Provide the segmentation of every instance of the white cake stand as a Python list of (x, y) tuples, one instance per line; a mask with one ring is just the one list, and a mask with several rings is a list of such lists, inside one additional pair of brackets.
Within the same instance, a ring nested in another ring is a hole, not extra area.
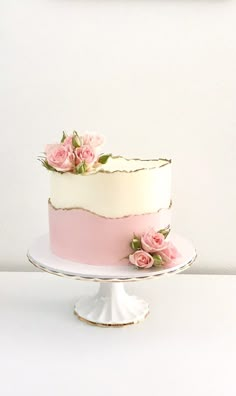
[(181, 258), (171, 266), (164, 268), (159, 268), (153, 267), (149, 269), (139, 269), (132, 265), (122, 266), (94, 266), (70, 261), (62, 259), (56, 256), (50, 251), (48, 234), (35, 240), (27, 253), (28, 260), (37, 267), (49, 273), (64, 277), (80, 280), (95, 281), (101, 283), (98, 292), (93, 296), (82, 296), (75, 305), (74, 312), (80, 320), (86, 321), (87, 323), (99, 326), (123, 326), (137, 323), (145, 319), (149, 312), (149, 306), (147, 302), (135, 296), (131, 296), (126, 293), (124, 286), (124, 282), (138, 281), (157, 278), (164, 275), (168, 275), (181, 272), (189, 267), (194, 261), (196, 257), (196, 252), (192, 244), (184, 238), (178, 235), (171, 235), (171, 239), (181, 254)]

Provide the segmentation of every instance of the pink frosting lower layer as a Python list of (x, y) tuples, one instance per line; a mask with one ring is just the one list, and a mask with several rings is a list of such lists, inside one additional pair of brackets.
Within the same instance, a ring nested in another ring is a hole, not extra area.
[(151, 227), (159, 229), (167, 227), (170, 223), (170, 209), (163, 209), (156, 213), (131, 216), (120, 218), (105, 218), (82, 209), (74, 209), (66, 210), (53, 208), (49, 203), (49, 219), (50, 241), (51, 249), (53, 253), (62, 258), (91, 265), (126, 265), (129, 261), (124, 257), (128, 256), (131, 251), (129, 244), (133, 237), (134, 232), (137, 236)]

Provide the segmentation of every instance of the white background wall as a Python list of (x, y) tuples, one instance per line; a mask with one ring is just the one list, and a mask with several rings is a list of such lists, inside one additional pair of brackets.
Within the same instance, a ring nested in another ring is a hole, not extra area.
[(25, 257), (27, 248), (33, 238), (47, 231), (48, 174), (35, 159), (46, 143), (52, 142), (59, 137), (62, 130), (97, 130), (107, 136), (107, 151), (130, 156), (157, 157), (173, 157), (173, 227), (194, 241), (200, 257), (190, 271), (208, 273), (236, 273), (235, 249), (236, 219), (236, 188), (235, 181), (236, 159), (236, 117), (235, 113), (236, 89), (236, 1), (216, 0), (103, 1), (55, 0), (27, 1), (0, 0), (0, 121), (1, 133), (0, 156), (1, 160), (0, 247), (0, 266), (2, 270), (32, 270)]

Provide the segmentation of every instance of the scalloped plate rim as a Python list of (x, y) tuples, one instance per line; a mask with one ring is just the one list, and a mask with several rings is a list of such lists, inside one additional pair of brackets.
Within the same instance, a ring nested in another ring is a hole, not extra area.
[(177, 234), (172, 233), (169, 239), (176, 245), (182, 256), (171, 266), (164, 268), (159, 268), (153, 267), (149, 269), (139, 269), (135, 266), (129, 265), (96, 266), (76, 262), (58, 257), (51, 252), (49, 244), (49, 235), (45, 234), (35, 239), (32, 244), (27, 253), (28, 260), (41, 269), (55, 273), (60, 273), (66, 276), (86, 278), (89, 279), (94, 278), (107, 279), (107, 280), (116, 278), (121, 280), (132, 278), (143, 279), (176, 271), (181, 270), (181, 268), (191, 264), (196, 259), (196, 251), (192, 243), (187, 239)]

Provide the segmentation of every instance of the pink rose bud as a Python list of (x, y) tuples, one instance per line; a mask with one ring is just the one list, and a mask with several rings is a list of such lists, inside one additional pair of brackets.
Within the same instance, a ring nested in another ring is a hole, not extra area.
[(83, 162), (88, 165), (94, 163), (96, 159), (96, 157), (95, 152), (93, 147), (89, 145), (84, 145), (75, 149), (75, 159), (76, 165), (77, 165)]
[(153, 266), (154, 260), (152, 256), (148, 253), (146, 251), (140, 250), (138, 250), (133, 253), (134, 254), (129, 255), (129, 259), (130, 263), (140, 268), (149, 268)]
[(148, 231), (141, 236), (141, 244), (143, 249), (147, 252), (151, 253), (158, 252), (163, 249), (166, 245), (166, 242), (164, 237), (162, 233), (156, 232), (153, 228)]
[(66, 147), (62, 144), (58, 144), (56, 145), (48, 145), (46, 148), (46, 157), (48, 164), (54, 168), (56, 170), (62, 172), (70, 171), (74, 169), (75, 159), (75, 157), (73, 153)]
[(164, 263), (168, 264), (170, 263), (181, 256), (179, 252), (172, 242), (170, 240), (168, 243), (167, 241), (166, 247), (162, 250), (159, 253), (162, 258), (164, 262)]
[(83, 138), (83, 145), (89, 145), (95, 148), (96, 148), (104, 143), (104, 137), (101, 135), (94, 133), (87, 133), (89, 134), (85, 134), (82, 138)]

